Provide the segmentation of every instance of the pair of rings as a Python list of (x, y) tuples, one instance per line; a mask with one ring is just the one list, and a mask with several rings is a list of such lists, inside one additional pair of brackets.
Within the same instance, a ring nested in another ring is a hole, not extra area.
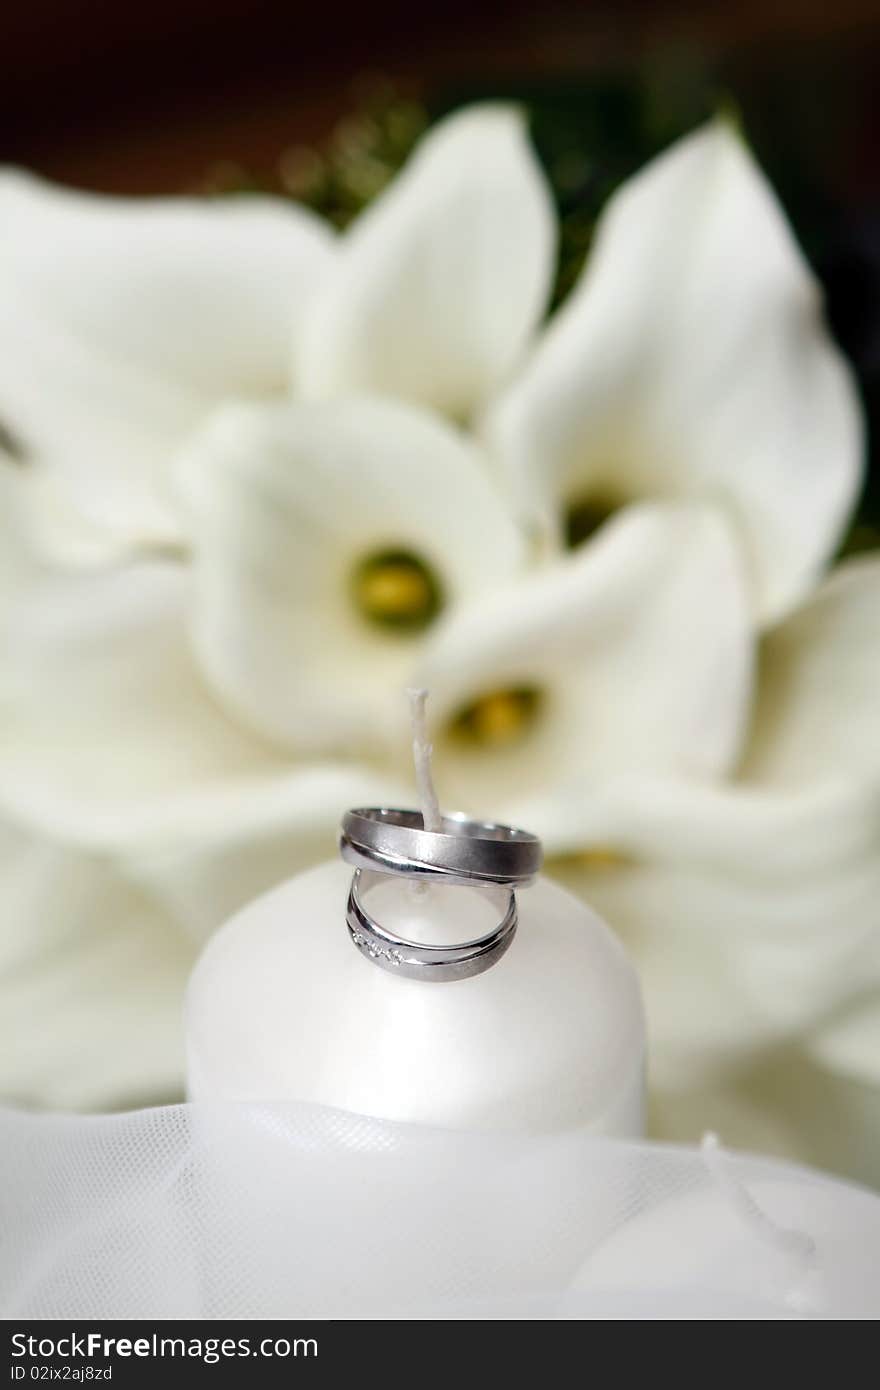
[[(343, 819), (340, 840), (341, 857), (355, 867), (345, 913), (350, 938), (360, 952), (382, 968), (402, 976), (427, 981), (459, 980), (481, 973), (500, 960), (514, 937), (518, 920), (515, 888), (532, 882), (543, 862), (540, 840), (528, 832), (509, 826), (453, 815), (443, 816), (440, 831), (425, 831), (421, 812), (384, 808), (366, 808), (349, 811)], [(508, 905), (500, 921), (484, 936), (452, 945), (429, 945), (400, 938), (376, 921), (365, 908), (360, 892), (363, 872), (404, 876), (410, 879), (476, 887), (499, 887), (508, 891)]]

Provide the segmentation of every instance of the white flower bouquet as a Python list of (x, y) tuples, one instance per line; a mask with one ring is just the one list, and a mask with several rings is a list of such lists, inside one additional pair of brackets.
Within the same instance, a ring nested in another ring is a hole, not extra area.
[(437, 776), (446, 805), (529, 825), (545, 839), (551, 870), (592, 900), (624, 938), (645, 981), (656, 1134), (686, 1139), (713, 1125), (729, 1140), (880, 1178), (880, 737), (880, 558), (832, 562), (861, 488), (864, 428), (850, 370), (825, 326), (821, 293), (772, 190), (736, 127), (720, 118), (674, 144), (607, 201), (578, 284), (549, 317), (558, 239), (551, 196), (520, 109), (492, 103), (463, 109), (430, 130), (391, 185), (340, 235), (308, 209), (269, 196), (130, 202), (55, 189), (14, 170), (0, 176), (0, 525), (0, 1089), (15, 1102), (99, 1108), (175, 1096), (181, 1085), (179, 1010), (184, 981), (203, 938), (246, 899), (331, 851), (341, 808), (411, 797), (401, 689), (430, 686)]

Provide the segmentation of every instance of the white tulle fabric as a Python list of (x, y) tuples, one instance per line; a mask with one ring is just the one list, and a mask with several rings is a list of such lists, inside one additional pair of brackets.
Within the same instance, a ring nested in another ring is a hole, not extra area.
[(610, 1140), (580, 1133), (533, 1137), (455, 1132), (395, 1124), (317, 1106), (200, 1104), (94, 1117), (0, 1113), (0, 1314), (5, 1318), (411, 1318), (732, 1318), (797, 1320), (876, 1317), (880, 1312), (880, 1197), (793, 1166), (723, 1153)]

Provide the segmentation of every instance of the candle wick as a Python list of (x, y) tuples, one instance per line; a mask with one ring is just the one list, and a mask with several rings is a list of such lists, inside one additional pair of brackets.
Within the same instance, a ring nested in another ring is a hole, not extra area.
[[(775, 1222), (759, 1205), (752, 1194), (733, 1172), (727, 1162), (717, 1134), (709, 1131), (703, 1135), (700, 1147), (701, 1155), (707, 1169), (720, 1190), (724, 1193), (748, 1230), (757, 1238), (774, 1247), (792, 1260), (796, 1270), (803, 1273), (815, 1266), (817, 1259), (817, 1248), (814, 1240), (807, 1232), (782, 1226)], [(791, 1291), (791, 1302), (796, 1303), (804, 1297), (796, 1285)]]
[(410, 689), (407, 693), (409, 698), (415, 772), (424, 830), (436, 832), (442, 830), (442, 817), (433, 780), (432, 767), (433, 748), (428, 737), (426, 711), (426, 704), (429, 692), (425, 689)]

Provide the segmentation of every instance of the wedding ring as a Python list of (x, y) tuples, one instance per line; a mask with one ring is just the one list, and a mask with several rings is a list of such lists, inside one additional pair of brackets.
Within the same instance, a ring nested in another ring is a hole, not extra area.
[(353, 876), (348, 899), (346, 918), (351, 940), (362, 953), (380, 967), (401, 976), (428, 982), (460, 980), (482, 973), (498, 961), (510, 945), (517, 927), (517, 908), (514, 890), (508, 885), (509, 903), (501, 920), (484, 936), (458, 944), (448, 945), (431, 945), (409, 941), (396, 936), (376, 921), (365, 909), (359, 893), (362, 870), (357, 868)]
[[(532, 883), (542, 863), (542, 846), (537, 836), (512, 826), (470, 819), (461, 815), (444, 815), (439, 831), (426, 831), (420, 811), (376, 807), (350, 810), (343, 818), (340, 837), (341, 856), (355, 867), (346, 908), (347, 929), (355, 946), (378, 966), (402, 976), (425, 981), (458, 980), (482, 973), (501, 958), (514, 936), (518, 921), (515, 888)], [(483, 937), (451, 945), (428, 945), (399, 938), (375, 920), (365, 908), (359, 892), (364, 871), (413, 879), (482, 888), (500, 887), (509, 891), (508, 907), (498, 924)]]
[(416, 878), (431, 877), (462, 884), (484, 883), (505, 886), (525, 886), (537, 875), (543, 859), (539, 837), (514, 827), (455, 815), (443, 815), (441, 831), (425, 831), (421, 812), (388, 808), (362, 808), (349, 811), (343, 819), (340, 842), (341, 857), (357, 867)]

